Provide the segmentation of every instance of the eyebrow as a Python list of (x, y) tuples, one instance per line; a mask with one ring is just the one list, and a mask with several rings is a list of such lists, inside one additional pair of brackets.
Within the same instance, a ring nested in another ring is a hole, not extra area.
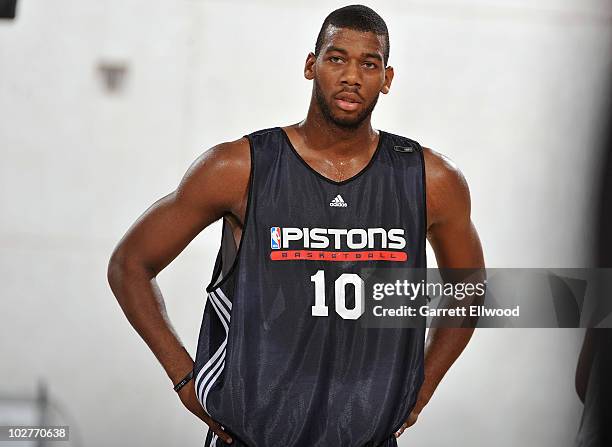
[[(346, 55), (348, 54), (348, 51), (342, 48), (333, 46), (331, 46), (326, 49), (325, 53), (331, 52), (335, 51)], [(367, 53), (362, 53), (362, 56), (368, 58), (373, 58), (378, 60), (382, 62), (382, 57), (377, 53), (365, 52)]]

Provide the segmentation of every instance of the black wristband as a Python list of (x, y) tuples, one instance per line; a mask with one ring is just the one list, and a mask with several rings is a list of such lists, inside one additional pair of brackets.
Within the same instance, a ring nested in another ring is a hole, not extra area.
[(191, 370), (182, 380), (173, 387), (174, 391), (178, 392), (179, 390), (193, 378), (193, 370)]

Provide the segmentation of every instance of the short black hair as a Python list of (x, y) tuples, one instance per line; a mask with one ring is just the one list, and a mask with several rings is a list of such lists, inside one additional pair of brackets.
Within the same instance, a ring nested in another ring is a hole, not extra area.
[(315, 55), (318, 56), (321, 49), (327, 28), (331, 25), (340, 28), (346, 28), (358, 31), (372, 32), (376, 34), (384, 37), (385, 46), (384, 51), (384, 63), (386, 67), (389, 57), (390, 47), (388, 29), (386, 24), (382, 17), (369, 7), (362, 5), (350, 5), (332, 11), (325, 19), (319, 32), (315, 46)]

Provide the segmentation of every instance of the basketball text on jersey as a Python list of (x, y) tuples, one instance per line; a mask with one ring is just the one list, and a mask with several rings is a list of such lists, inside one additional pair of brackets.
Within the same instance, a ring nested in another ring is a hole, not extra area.
[[(406, 248), (406, 241), (404, 237), (404, 229), (398, 228), (387, 229), (383, 228), (301, 228), (272, 226), (270, 230), (271, 238), (270, 260), (315, 260), (338, 261), (365, 261), (382, 260), (402, 262), (407, 260), (407, 253), (403, 251), (391, 251)], [(345, 251), (325, 251), (312, 249), (326, 249), (328, 248)]]

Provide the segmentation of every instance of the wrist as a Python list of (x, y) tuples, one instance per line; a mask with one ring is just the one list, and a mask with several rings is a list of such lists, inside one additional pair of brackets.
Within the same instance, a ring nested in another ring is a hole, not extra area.
[(431, 398), (435, 389), (435, 385), (432, 385), (432, 382), (427, 380), (427, 377), (421, 386), (418, 394), (417, 401), (415, 405), (414, 410), (419, 414), (423, 407), (425, 407)]
[(193, 371), (193, 367), (182, 379), (173, 386), (174, 391), (179, 392), (181, 388), (182, 388), (193, 379), (194, 372)]
[(162, 364), (168, 377), (174, 386), (176, 384), (181, 380), (194, 368), (195, 362), (186, 350), (183, 347), (182, 351), (178, 352), (171, 357), (165, 358)]

